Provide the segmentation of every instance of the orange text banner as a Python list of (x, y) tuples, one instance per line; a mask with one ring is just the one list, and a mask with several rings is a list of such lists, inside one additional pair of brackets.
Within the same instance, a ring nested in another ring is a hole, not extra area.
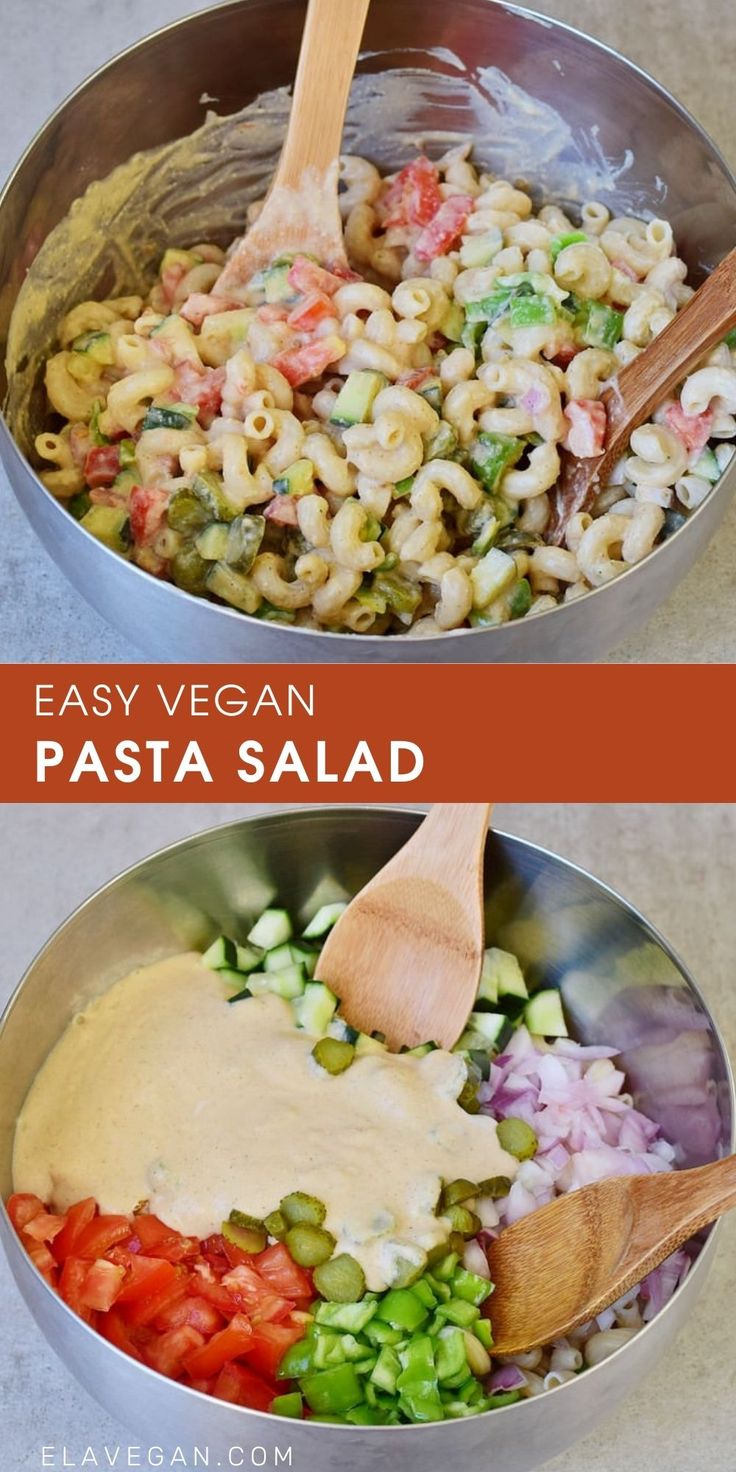
[(6, 802), (327, 801), (472, 801), (489, 795), (499, 801), (736, 801), (736, 765), (729, 702), (723, 697), (732, 673), (718, 666), (386, 667), (311, 666), (270, 670), (263, 666), (9, 666), (3, 669), (4, 700), (0, 732), (0, 799)]

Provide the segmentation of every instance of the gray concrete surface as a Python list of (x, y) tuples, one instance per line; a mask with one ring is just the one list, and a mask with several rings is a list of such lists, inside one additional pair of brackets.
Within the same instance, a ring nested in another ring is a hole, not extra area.
[[(628, 897), (660, 928), (691, 968), (724, 1031), (732, 1057), (736, 1057), (735, 913), (733, 902), (736, 807), (514, 806), (497, 809), (496, 825), (541, 843), (589, 869)], [(663, 1362), (601, 1429), (548, 1466), (550, 1472), (713, 1472), (732, 1472), (736, 1351), (736, 1221), (726, 1222), (716, 1263), (695, 1314)], [(87, 895), (123, 868), (169, 842), (217, 823), (258, 811), (244, 806), (141, 806), (7, 807), (0, 818), (11, 858), (0, 877), (0, 922), (4, 939), (0, 1005), (49, 932)], [(4, 1472), (39, 1472), (43, 1445), (56, 1448), (54, 1466), (105, 1466), (105, 1446), (112, 1457), (119, 1446), (117, 1466), (147, 1465), (144, 1448), (139, 1461), (127, 1462), (129, 1441), (123, 1428), (101, 1412), (50, 1351), (22, 1304), (3, 1261), (0, 1265), (0, 1390), (2, 1435), (0, 1461)]]
[[(65, 0), (61, 7), (48, 0), (6, 0), (3, 9), (4, 46), (0, 68), (4, 115), (0, 141), (0, 178), (7, 173), (34, 132), (66, 94), (99, 64), (156, 26), (205, 7), (199, 0), (158, 0), (153, 10), (147, 0)], [(673, 90), (709, 130), (732, 162), (736, 162), (736, 117), (732, 103), (733, 58), (736, 29), (732, 0), (562, 0), (538, 0), (535, 9), (579, 26), (626, 53)], [(6, 661), (137, 661), (141, 654), (108, 627), (70, 587), (35, 538), (12, 497), (0, 471), (0, 491), (5, 525), (3, 595), (0, 605), (0, 658)], [(609, 657), (615, 662), (727, 662), (736, 658), (733, 567), (736, 560), (736, 505), (717, 540), (663, 608)]]

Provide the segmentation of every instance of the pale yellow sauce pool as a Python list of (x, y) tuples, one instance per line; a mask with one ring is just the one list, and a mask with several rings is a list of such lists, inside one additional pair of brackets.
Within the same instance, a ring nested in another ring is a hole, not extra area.
[(15, 1189), (34, 1192), (62, 1210), (81, 1197), (95, 1196), (104, 1212), (128, 1213), (143, 1198), (168, 1223), (186, 1233), (206, 1236), (236, 1207), (260, 1218), (276, 1208), (282, 1196), (298, 1188), (315, 1196), (327, 1206), (326, 1225), (337, 1239), (337, 1251), (350, 1252), (363, 1265), (369, 1288), (380, 1290), (390, 1283), (397, 1258), (442, 1241), (448, 1230), (434, 1213), (442, 1181), (515, 1174), (518, 1162), (499, 1147), (494, 1121), (464, 1112), (455, 1101), (465, 1076), (463, 1060), (439, 1049), (421, 1059), (385, 1053), (360, 1056), (341, 1076), (329, 1077), (310, 1057), (315, 1039), (295, 1027), (288, 1003), (269, 995), (229, 1005), (223, 981), (190, 953), (133, 972), (75, 1017), (35, 1079), (18, 1120), (14, 1158)]

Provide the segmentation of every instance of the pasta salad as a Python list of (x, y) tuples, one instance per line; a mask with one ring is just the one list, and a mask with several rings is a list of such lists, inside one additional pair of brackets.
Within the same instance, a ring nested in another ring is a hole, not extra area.
[(602, 451), (606, 430), (605, 388), (693, 295), (667, 220), (613, 217), (599, 201), (585, 203), (577, 225), (555, 204), (535, 210), (529, 189), (483, 172), (470, 162), (470, 143), (434, 162), (420, 156), (386, 179), (363, 157), (341, 159), (341, 201), (349, 266), (328, 269), (306, 255), (279, 258), (242, 285), (214, 243), (167, 250), (149, 295), (79, 303), (60, 324), (60, 350), (46, 362), (47, 399), (60, 422), (35, 438), (44, 482), (88, 531), (138, 566), (194, 594), (209, 597), (257, 618), (340, 632), (420, 634), (499, 624), (574, 600), (643, 559), (704, 500), (733, 457), (736, 434), (736, 333), (720, 344), (631, 438), (629, 451), (583, 508), (567, 504), (560, 486), (561, 450), (592, 457)]

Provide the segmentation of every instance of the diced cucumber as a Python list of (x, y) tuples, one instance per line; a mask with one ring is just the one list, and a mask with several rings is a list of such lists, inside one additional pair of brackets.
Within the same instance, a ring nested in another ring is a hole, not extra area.
[(272, 266), (264, 272), (263, 281), (266, 303), (275, 304), (296, 299), (296, 294), (288, 279), (291, 262), (284, 262)]
[(231, 605), (248, 614), (255, 614), (260, 601), (260, 595), (244, 574), (229, 566), (226, 562), (219, 561), (209, 566), (203, 561), (205, 572), (205, 582), (207, 590)]
[(508, 596), (508, 607), (511, 620), (523, 617), (528, 613), (532, 603), (532, 591), (530, 581), (526, 578), (520, 578)]
[(517, 577), (516, 564), (512, 558), (496, 547), (491, 547), (478, 564), (471, 569), (470, 578), (473, 590), (473, 605), (475, 609), (484, 609), (515, 582)]
[(438, 330), (450, 341), (457, 344), (461, 343), (465, 322), (465, 314), (459, 303), (450, 302), (439, 324)]
[(262, 958), (260, 953), (248, 946), (242, 946), (226, 935), (220, 935), (202, 956), (203, 963), (211, 969), (220, 970), (224, 968), (231, 968), (243, 974), (256, 969), (261, 964)]
[(79, 353), (84, 353), (100, 365), (110, 366), (114, 363), (115, 357), (112, 340), (108, 332), (101, 331), (90, 331), (79, 336), (72, 342), (72, 351)]
[(488, 265), (503, 246), (503, 233), (499, 227), (494, 227), (488, 231), (475, 235), (470, 235), (463, 238), (460, 250), (460, 262), (464, 269), (471, 269)]
[(213, 522), (197, 535), (194, 542), (196, 550), (203, 559), (215, 562), (227, 559), (230, 526), (223, 522)]
[(143, 430), (162, 428), (178, 430), (189, 429), (196, 419), (198, 411), (196, 406), (182, 403), (169, 405), (151, 405), (144, 418), (142, 425)]
[(295, 1009), (296, 1020), (301, 1027), (313, 1036), (322, 1036), (326, 1031), (336, 1011), (337, 1005), (337, 998), (328, 987), (318, 982), (311, 982), (306, 985)]
[(134, 487), (141, 485), (142, 479), (140, 472), (134, 462), (133, 466), (129, 466), (121, 470), (115, 478), (113, 485), (113, 489), (119, 494), (127, 497)]
[(296, 461), (284, 472), (273, 481), (273, 493), (300, 496), (311, 494), (314, 490), (314, 464), (309, 458), (301, 458)]
[(457, 449), (457, 436), (452, 426), (443, 420), (427, 443), (425, 451), (425, 461), (430, 461), (434, 459), (449, 459)]
[(303, 938), (308, 939), (320, 938), (328, 932), (334, 925), (347, 907), (347, 901), (341, 901), (321, 906), (302, 932)]
[(340, 391), (333, 407), (330, 419), (333, 424), (345, 427), (367, 422), (370, 418), (373, 403), (378, 394), (387, 384), (387, 380), (383, 374), (369, 370), (353, 370), (349, 375)]
[(263, 912), (254, 924), (247, 936), (249, 943), (265, 951), (270, 951), (290, 940), (292, 935), (292, 924), (288, 913), (285, 909), (269, 908)]
[(470, 1015), (464, 1032), (455, 1047), (454, 1051), (466, 1052), (475, 1049), (484, 1049), (488, 1051), (495, 1046), (509, 1024), (506, 1014), (483, 1011), (474, 1011)]
[[(234, 988), (237, 996), (241, 996), (243, 988), (249, 988), (250, 976), (236, 969), (232, 969), (227, 967), (220, 967), (217, 971), (218, 978)], [(236, 1000), (235, 996), (228, 998), (229, 1001)]]
[(564, 1015), (559, 991), (555, 989), (546, 989), (535, 994), (526, 1005), (524, 1012), (524, 1020), (530, 1032), (541, 1036), (558, 1037), (568, 1037), (568, 1030)]
[(513, 996), (527, 998), (529, 994), (517, 957), (513, 954), (499, 948), (491, 947), (485, 952), (484, 969), (495, 981), (496, 997), (489, 997), (489, 1001), (506, 996)]
[(722, 471), (715, 454), (710, 448), (706, 446), (701, 453), (693, 469), (693, 473), (713, 483), (720, 478)]
[(359, 1033), (355, 1043), (356, 1056), (362, 1056), (370, 1054), (381, 1053), (387, 1051), (387, 1045), (379, 1039), (364, 1033)]
[(481, 526), (470, 549), (472, 554), (482, 558), (494, 545), (500, 529), (500, 524), (496, 516), (489, 512)]
[(166, 343), (170, 351), (172, 361), (187, 361), (201, 373), (202, 364), (192, 328), (179, 314), (173, 313), (161, 321), (149, 334)]
[(270, 971), (265, 973), (269, 980), (269, 990), (287, 1000), (294, 1000), (303, 994), (305, 986), (305, 975), (302, 963), (297, 963), (276, 971)]
[(441, 382), (439, 376), (434, 376), (425, 381), (420, 388), (415, 391), (431, 405), (438, 413), (441, 412), (443, 401), (443, 392)]
[(80, 524), (97, 539), (116, 552), (123, 553), (127, 551), (130, 538), (125, 535), (128, 528), (128, 514), (125, 508), (112, 507), (101, 505), (92, 505), (88, 511), (82, 516)]
[(408, 1055), (419, 1058), (423, 1057), (436, 1050), (436, 1044), (432, 1042), (428, 1042), (408, 1049)]

